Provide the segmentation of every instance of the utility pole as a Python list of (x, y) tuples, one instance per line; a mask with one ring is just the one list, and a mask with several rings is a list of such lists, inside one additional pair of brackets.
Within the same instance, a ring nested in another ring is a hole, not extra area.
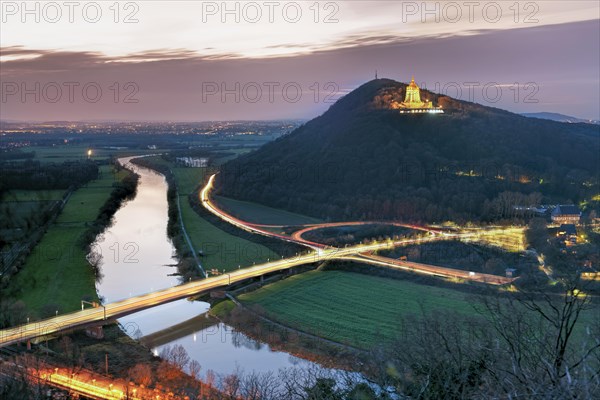
[(105, 353), (105, 373), (108, 377), (108, 353)]

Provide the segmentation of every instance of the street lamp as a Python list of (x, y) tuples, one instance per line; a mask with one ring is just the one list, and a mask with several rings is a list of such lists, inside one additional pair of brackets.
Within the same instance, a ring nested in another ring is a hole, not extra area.
[(94, 308), (103, 307), (103, 311), (104, 311), (103, 315), (103, 319), (106, 320), (106, 307), (103, 305), (96, 302), (90, 302), (83, 300), (81, 300), (81, 302), (82, 312), (84, 309), (84, 303), (87, 304), (91, 305)]

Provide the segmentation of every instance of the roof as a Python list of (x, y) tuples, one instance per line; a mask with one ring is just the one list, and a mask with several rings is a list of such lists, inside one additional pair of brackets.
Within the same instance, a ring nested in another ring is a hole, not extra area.
[(552, 213), (552, 215), (570, 215), (579, 216), (581, 215), (581, 211), (579, 209), (576, 205), (558, 205)]

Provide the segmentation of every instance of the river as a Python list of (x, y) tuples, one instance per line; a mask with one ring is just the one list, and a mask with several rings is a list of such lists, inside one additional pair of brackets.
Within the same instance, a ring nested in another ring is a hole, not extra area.
[[(166, 194), (167, 186), (165, 177), (151, 170), (131, 164), (132, 156), (118, 160), (127, 168), (141, 175), (136, 197), (122, 206), (114, 216), (112, 225), (96, 238), (94, 250), (102, 255), (101, 270), (103, 277), (97, 284), (97, 292), (104, 302), (111, 302), (179, 284), (179, 278), (175, 276), (177, 260), (175, 250), (167, 235), (168, 205)], [(118, 319), (126, 333), (136, 339), (150, 338), (156, 355), (166, 345), (180, 344), (185, 348), (191, 359), (197, 360), (202, 367), (203, 377), (209, 370), (221, 376), (235, 372), (239, 367), (248, 372), (276, 372), (281, 368), (291, 367), (312, 368), (315, 364), (280, 351), (272, 351), (268, 345), (254, 340), (224, 324), (215, 322), (205, 316), (210, 304), (203, 302), (179, 300)]]

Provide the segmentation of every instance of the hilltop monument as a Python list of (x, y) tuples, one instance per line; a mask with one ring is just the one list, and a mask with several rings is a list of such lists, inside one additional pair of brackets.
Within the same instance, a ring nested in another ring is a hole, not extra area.
[(421, 99), (419, 86), (414, 82), (414, 77), (412, 77), (411, 82), (406, 87), (405, 98), (403, 102), (393, 102), (390, 106), (394, 109), (399, 109), (401, 113), (443, 113), (442, 107), (434, 108), (434, 107), (432, 102), (427, 100), (422, 101)]

